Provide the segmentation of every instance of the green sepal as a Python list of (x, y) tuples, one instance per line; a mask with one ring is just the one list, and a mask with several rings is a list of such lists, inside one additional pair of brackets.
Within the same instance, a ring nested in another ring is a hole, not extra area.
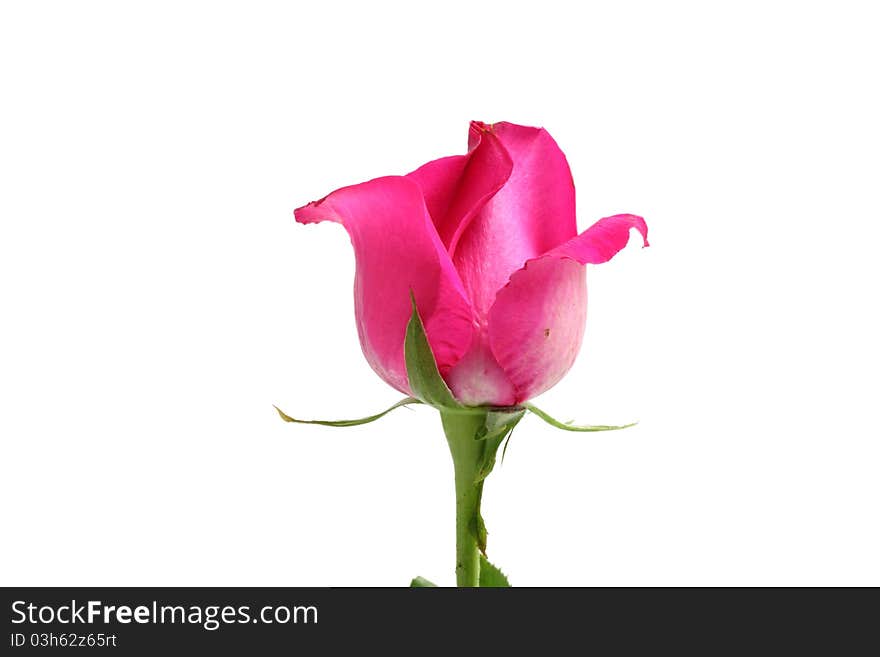
[(478, 431), (475, 437), (478, 440), (492, 439), (498, 435), (506, 435), (519, 421), (523, 416), (526, 409), (521, 407), (497, 407), (488, 409), (483, 427)]
[(510, 436), (513, 430), (525, 414), (525, 409), (505, 410), (488, 411), (484, 426), (474, 438), (484, 441), (484, 449), (476, 480), (477, 483), (483, 481), (492, 471), (496, 462), (497, 451), (503, 441)]
[(476, 540), (477, 546), (482, 556), (485, 556), (486, 552), (488, 533), (479, 507), (472, 521), (471, 530)]
[[(525, 414), (525, 409), (518, 409), (508, 410), (488, 411), (483, 425), (474, 438), (481, 442), (483, 448), (474, 482), (481, 490), (485, 479), (492, 471), (496, 463), (497, 451), (504, 440), (509, 437), (517, 424)], [(478, 504), (475, 515), (472, 520), (471, 529), (481, 554), (485, 557), (488, 532)]]
[(486, 557), (481, 555), (480, 560), (479, 587), (510, 587), (510, 584), (503, 572), (486, 559)]
[(576, 425), (559, 421), (533, 405), (526, 403), (524, 407), (550, 425), (563, 430), (575, 432), (595, 432), (620, 430), (635, 426), (637, 422), (617, 426), (613, 425)]
[(416, 576), (411, 582), (410, 587), (412, 588), (433, 587), (437, 587), (437, 585), (426, 579), (420, 576)]
[(404, 350), (406, 369), (410, 387), (413, 395), (426, 404), (442, 409), (459, 409), (463, 407), (454, 397), (439, 372), (434, 355), (429, 344), (416, 304), (415, 297), (411, 291), (412, 313), (406, 328)]
[(422, 403), (420, 400), (412, 397), (408, 397), (401, 400), (385, 410), (373, 415), (358, 419), (330, 421), (328, 420), (305, 420), (293, 418), (285, 413), (275, 405), (274, 407), (282, 419), (286, 422), (305, 424), (314, 424), (335, 427), (347, 427), (360, 425), (369, 423), (379, 419), (399, 407)]

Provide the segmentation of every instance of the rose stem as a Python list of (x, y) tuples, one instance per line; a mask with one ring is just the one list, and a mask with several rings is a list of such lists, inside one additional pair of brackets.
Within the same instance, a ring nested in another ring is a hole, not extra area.
[(454, 464), (456, 502), (456, 580), (459, 587), (479, 587), (480, 564), (477, 537), (477, 530), (483, 484), (476, 482), (486, 442), (475, 438), (477, 433), (484, 425), (485, 413), (458, 413), (454, 412), (441, 412), (442, 422)]

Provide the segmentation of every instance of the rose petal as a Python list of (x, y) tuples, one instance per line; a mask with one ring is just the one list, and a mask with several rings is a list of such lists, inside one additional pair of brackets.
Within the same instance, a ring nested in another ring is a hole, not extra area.
[(510, 406), (516, 404), (516, 390), (507, 375), (497, 362), (488, 344), (488, 338), (483, 331), (473, 341), (469, 350), (450, 370), (445, 379), (454, 396), (464, 405), (473, 406), (481, 405), (502, 406)]
[(496, 192), (503, 186), (510, 176), (512, 168), (512, 160), (495, 135), (478, 130), (467, 155), (448, 157), (429, 162), (407, 176), (418, 183), (424, 195), (426, 204), (442, 241), (451, 255), (455, 251), (459, 238), (470, 222)]
[(628, 243), (630, 228), (636, 228), (643, 236), (644, 246), (648, 246), (646, 224), (642, 218), (632, 215), (617, 215), (602, 219), (581, 234), (540, 256), (530, 260), (510, 277), (509, 283), (499, 290), (489, 315), (489, 345), (497, 361), (516, 389), (516, 403), (520, 403), (550, 388), (561, 379), (573, 364), (581, 343), (586, 315), (586, 285), (583, 265), (604, 263), (610, 259)]
[(601, 219), (582, 233), (553, 249), (545, 255), (559, 257), (569, 257), (582, 264), (600, 264), (608, 261), (628, 244), (630, 228), (637, 228), (643, 239), (643, 247), (649, 247), (647, 236), (648, 230), (646, 223), (642, 217), (629, 214), (620, 214)]
[(393, 175), (337, 190), (326, 197), (296, 210), (295, 217), (301, 224), (328, 220), (342, 224), (348, 232), (354, 248), (356, 261), (355, 290), (355, 314), (362, 349), (370, 365), (389, 384), (407, 394), (411, 393), (407, 379), (403, 349), (406, 326), (411, 313), (410, 289), (414, 295), (441, 374), (447, 372), (468, 350), (474, 331), (473, 313), (460, 280), (430, 218), (419, 185), (405, 177)]
[(482, 141), (487, 142), (492, 136), (501, 143), (513, 162), (512, 172), (503, 187), (488, 200), (480, 212), (465, 226), (452, 256), (478, 317), (485, 318), (495, 300), (496, 293), (525, 261), (548, 251), (575, 236), (576, 232), (574, 185), (566, 159), (554, 140), (545, 130), (506, 123), (488, 124), (472, 123), (471, 135), (482, 132)]

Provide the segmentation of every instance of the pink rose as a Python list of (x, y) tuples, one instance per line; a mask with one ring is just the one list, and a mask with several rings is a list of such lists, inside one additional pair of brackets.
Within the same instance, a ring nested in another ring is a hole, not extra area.
[(405, 331), (412, 312), (410, 290), (414, 295), (438, 368), (456, 398), (463, 404), (505, 406), (519, 404), (554, 386), (571, 367), (582, 343), (587, 301), (584, 265), (605, 263), (627, 244), (630, 227), (639, 230), (647, 247), (647, 226), (641, 217), (625, 214), (603, 218), (578, 236), (576, 226), (574, 183), (565, 157), (547, 130), (506, 123), (487, 124), (471, 122), (468, 153), (434, 160), (405, 176), (388, 176), (340, 189), (295, 211), (297, 222), (335, 221), (346, 227), (356, 252), (355, 313), (362, 349), (371, 366), (390, 386), (411, 395), (404, 358)]

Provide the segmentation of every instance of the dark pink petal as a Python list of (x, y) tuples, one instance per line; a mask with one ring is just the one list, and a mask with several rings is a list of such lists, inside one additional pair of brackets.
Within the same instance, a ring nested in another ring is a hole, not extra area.
[(545, 255), (571, 258), (582, 264), (600, 264), (608, 261), (628, 244), (630, 228), (636, 228), (642, 236), (644, 247), (650, 246), (647, 239), (648, 228), (643, 218), (635, 215), (623, 214), (607, 217), (599, 220), (584, 232), (554, 249)]
[(472, 142), (470, 152), (465, 155), (448, 157), (429, 162), (407, 176), (418, 183), (424, 195), (426, 204), (442, 241), (452, 255), (463, 231), (485, 204), (505, 183), (511, 174), (512, 162), (507, 152), (498, 139), (490, 133), (486, 133), (472, 126), (472, 131), (477, 131), (477, 137)]
[(562, 152), (546, 130), (507, 123), (488, 124), (474, 123), (471, 129), (472, 142), (476, 140), (475, 134), (482, 133), (481, 145), (492, 137), (498, 140), (512, 159), (513, 169), (505, 185), (488, 200), (482, 209), (465, 227), (452, 256), (478, 317), (485, 319), (495, 299), (496, 293), (526, 261), (550, 250), (576, 235), (574, 186), (568, 164)]
[(648, 246), (646, 224), (642, 218), (632, 215), (617, 215), (602, 219), (581, 234), (538, 257), (530, 260), (511, 276), (509, 283), (499, 290), (489, 315), (489, 344), (496, 359), (516, 390), (516, 403), (520, 403), (548, 389), (560, 380), (573, 364), (581, 343), (586, 315), (586, 287), (583, 264), (598, 264), (608, 261), (628, 243), (630, 228), (636, 228), (642, 234), (644, 246)]
[(328, 220), (342, 224), (348, 232), (354, 248), (356, 261), (355, 288), (355, 314), (362, 349), (370, 365), (388, 384), (410, 395), (404, 359), (405, 329), (411, 313), (410, 289), (414, 295), (441, 374), (446, 373), (468, 351), (474, 332), (473, 313), (460, 280), (430, 218), (419, 185), (405, 177), (391, 176), (336, 190), (324, 199), (295, 210), (296, 220), (304, 224)]

